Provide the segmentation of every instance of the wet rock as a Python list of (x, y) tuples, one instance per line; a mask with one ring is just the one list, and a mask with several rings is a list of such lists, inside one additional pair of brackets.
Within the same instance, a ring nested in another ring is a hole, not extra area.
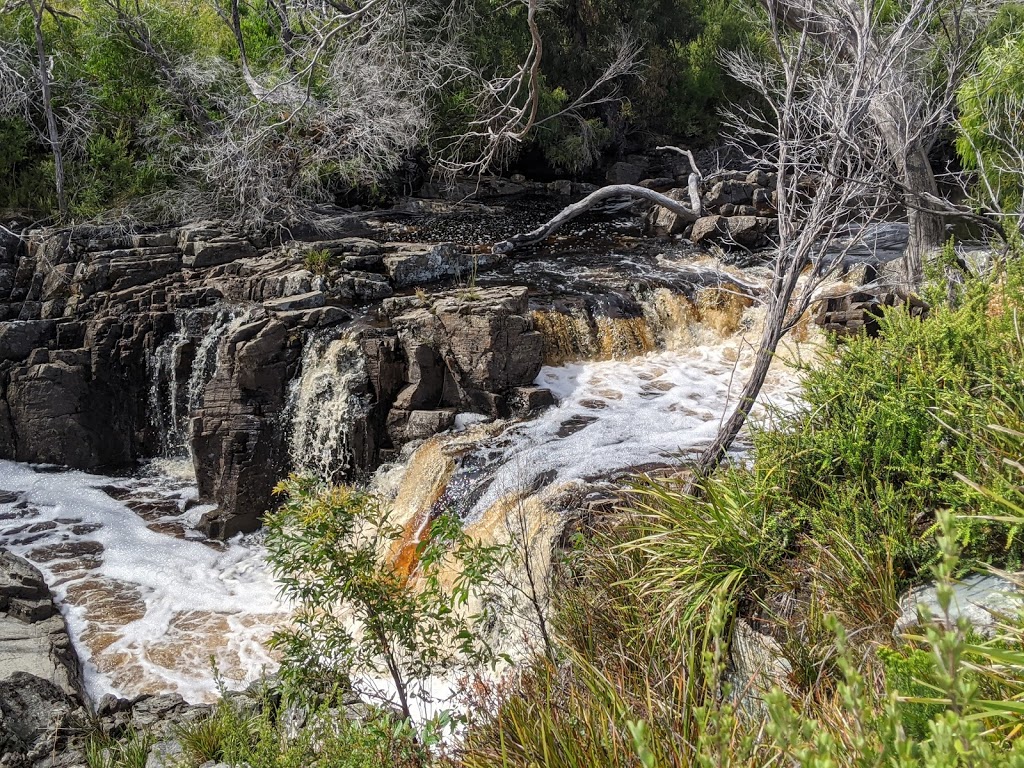
[[(8, 599), (40, 599), (49, 595), (49, 591), (40, 571), (22, 558), (16, 556), (9, 552), (0, 550), (0, 610), (7, 611)], [(11, 501), (17, 501), (16, 495)]]
[(214, 499), (219, 509), (204, 516), (199, 526), (210, 536), (226, 539), (236, 533), (255, 530), (272, 499), (272, 488), (288, 469), (283, 431), (277, 427), (286, 406), (288, 384), (297, 372), (303, 338), (290, 333), (285, 324), (274, 318), (263, 318), (240, 326), (221, 343), (224, 357), (204, 391), (203, 405), (192, 422), (192, 447), (201, 497)]
[(89, 470), (123, 465), (131, 461), (131, 452), (118, 428), (118, 421), (112, 412), (119, 407), (120, 398), (104, 382), (95, 380), (90, 369), (83, 365), (69, 365), (64, 362), (38, 363), (12, 369), (6, 395), (12, 431), (17, 437), (15, 459), (58, 464)]
[(423, 440), (452, 428), (455, 423), (456, 409), (452, 408), (434, 410), (421, 410), (405, 411), (397, 409), (392, 410), (388, 418), (388, 432), (393, 442), (397, 445)]
[(41, 573), (27, 561), (8, 552), (0, 551), (0, 681), (10, 679), (16, 674), (26, 673), (44, 680), (56, 686), (64, 693), (81, 700), (81, 673), (79, 661), (75, 653), (63, 618), (57, 611)]
[(549, 389), (539, 386), (516, 387), (509, 396), (509, 404), (512, 415), (520, 418), (529, 416), (557, 404), (553, 394)]
[[(75, 726), (84, 719), (85, 712), (80, 704), (48, 680), (23, 672), (18, 672), (0, 682), (0, 760), (6, 765), (24, 765), (53, 764), (46, 759), (65, 752), (75, 734)], [(70, 764), (62, 761), (58, 764)]]

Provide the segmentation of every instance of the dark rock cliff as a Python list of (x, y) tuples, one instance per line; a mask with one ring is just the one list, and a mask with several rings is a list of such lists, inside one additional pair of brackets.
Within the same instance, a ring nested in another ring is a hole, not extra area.
[(0, 249), (0, 458), (50, 463), (91, 471), (111, 471), (173, 450), (192, 453), (201, 496), (219, 506), (203, 523), (209, 534), (222, 537), (254, 529), (271, 502), (271, 488), (296, 462), (288, 441), (292, 389), (311, 338), (348, 334), (360, 348), (366, 375), (349, 385), (365, 405), (348, 428), (347, 463), (351, 477), (370, 471), (405, 443), (449, 428), (460, 410), (502, 416), (547, 402), (530, 388), (542, 361), (542, 344), (529, 319), (526, 288), (442, 291), (429, 297), (393, 296), (396, 291), (466, 275), (481, 265), (482, 256), (451, 244), (380, 243), (365, 237), (370, 232), (360, 218), (340, 217), (323, 222), (314, 240), (270, 244), (207, 222), (151, 234), (121, 235), (95, 227), (27, 232), (24, 241), (5, 241)]

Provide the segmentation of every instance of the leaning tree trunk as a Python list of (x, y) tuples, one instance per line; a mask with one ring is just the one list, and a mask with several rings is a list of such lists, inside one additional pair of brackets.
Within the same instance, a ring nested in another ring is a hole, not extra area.
[(39, 6), (32, 5), (34, 20), (34, 30), (37, 58), (37, 74), (40, 85), (47, 128), (48, 141), (54, 158), (55, 180), (59, 214), (62, 221), (66, 220), (68, 212), (65, 184), (64, 159), (56, 119), (53, 108), (50, 77), (42, 26), (45, 5), (43, 0), (39, 0)]
[(902, 169), (908, 215), (909, 235), (907, 246), (903, 259), (903, 274), (908, 290), (915, 290), (923, 280), (925, 260), (929, 254), (941, 248), (945, 242), (945, 223), (943, 215), (924, 209), (922, 196), (927, 195), (938, 198), (938, 186), (925, 149), (918, 143), (908, 149)]
[(714, 440), (705, 450), (693, 469), (691, 488), (711, 474), (721, 462), (747, 420), (765, 381), (778, 346), (788, 329), (787, 317), (790, 304), (801, 273), (802, 260), (790, 259), (789, 264), (778, 271), (773, 280), (771, 299), (751, 373), (741, 392), (736, 408), (720, 428)]

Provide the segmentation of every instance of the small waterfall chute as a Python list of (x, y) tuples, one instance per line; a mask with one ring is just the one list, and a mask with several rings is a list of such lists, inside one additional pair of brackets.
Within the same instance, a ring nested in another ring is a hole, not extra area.
[(219, 360), (218, 352), (223, 339), (248, 318), (249, 313), (235, 307), (184, 310), (177, 313), (175, 319), (175, 331), (167, 336), (156, 348), (147, 360), (150, 379), (149, 406), (151, 423), (159, 436), (160, 458), (183, 458), (188, 456), (191, 424), (191, 417), (202, 404), (203, 391), (215, 374)]
[(353, 471), (358, 468), (356, 458), (357, 424), (365, 420), (371, 404), (365, 385), (367, 378), (365, 361), (361, 347), (351, 335), (336, 336), (312, 334), (307, 342), (302, 356), (300, 373), (292, 383), (288, 409), (291, 425), (289, 452), (293, 472), (313, 475), (328, 482), (339, 482), (349, 479)]

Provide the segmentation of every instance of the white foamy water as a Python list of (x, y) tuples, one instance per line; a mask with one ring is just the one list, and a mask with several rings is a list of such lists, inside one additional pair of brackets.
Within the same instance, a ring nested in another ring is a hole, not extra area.
[(238, 540), (225, 544), (207, 541), (190, 526), (206, 508), (194, 506), (195, 489), (190, 478), (160, 474), (139, 478), (110, 478), (78, 472), (42, 471), (27, 465), (0, 460), (0, 544), (41, 568), (61, 607), (84, 666), (87, 692), (94, 697), (110, 691), (129, 696), (141, 693), (178, 692), (192, 702), (212, 700), (216, 694), (213, 659), (228, 687), (238, 688), (277, 665), (264, 644), (286, 615), (259, 545)]
[[(551, 389), (559, 403), (532, 420), (511, 426), (494, 437), (485, 439), (461, 461), (475, 477), (489, 479), (486, 489), (474, 498), (466, 516), (472, 521), (506, 494), (604, 477), (626, 470), (678, 462), (684, 457), (693, 457), (713, 440), (725, 416), (732, 410), (748, 375), (753, 353), (740, 339), (725, 344), (654, 353), (632, 359), (576, 363), (542, 369), (535, 383)], [(799, 381), (794, 371), (777, 362), (769, 374), (751, 419), (764, 417), (766, 404), (785, 410), (794, 406)]]

